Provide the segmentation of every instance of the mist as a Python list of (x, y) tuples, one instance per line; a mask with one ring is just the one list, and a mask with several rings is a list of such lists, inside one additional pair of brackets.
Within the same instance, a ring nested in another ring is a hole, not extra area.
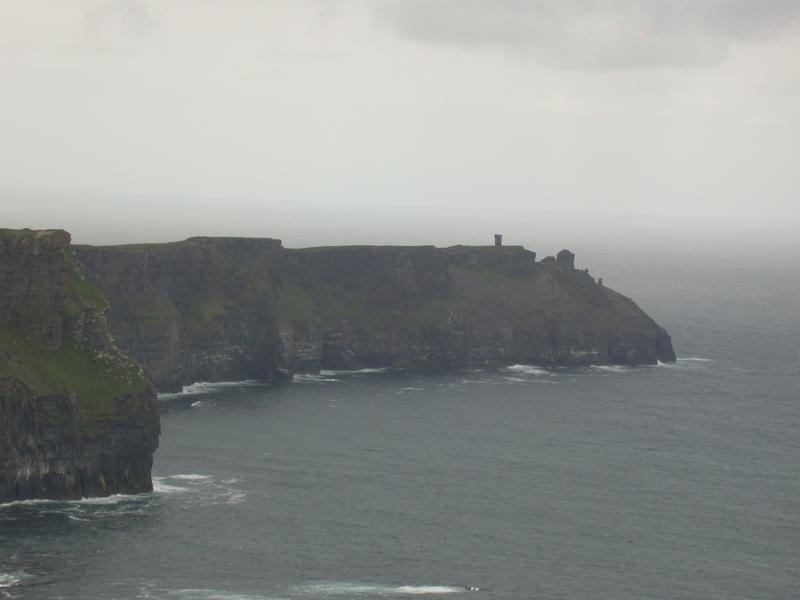
[(194, 235), (279, 237), (289, 247), (341, 244), (488, 244), (496, 232), (545, 256), (565, 246), (581, 251), (680, 256), (707, 253), (740, 258), (794, 251), (800, 217), (797, 206), (800, 172), (796, 167), (800, 134), (800, 34), (797, 4), (792, 2), (594, 3), (436, 2), (199, 2), (110, 1), (5, 3), (0, 8), (0, 161), (0, 200), (4, 227), (67, 228), (77, 243), (108, 244), (178, 240)]

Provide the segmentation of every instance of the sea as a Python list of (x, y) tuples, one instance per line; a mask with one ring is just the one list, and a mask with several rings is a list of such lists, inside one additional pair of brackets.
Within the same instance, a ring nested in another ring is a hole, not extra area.
[(520, 364), (501, 369), (432, 374), (379, 370), (302, 375), (289, 385), (271, 386), (255, 382), (199, 383), (161, 399), (163, 435), (155, 459), (153, 493), (68, 502), (32, 501), (0, 505), (0, 599), (267, 600), (470, 599), (481, 600), (556, 599), (618, 600), (671, 599), (800, 599), (800, 266), (790, 261), (677, 260), (658, 262), (616, 257), (598, 261), (606, 284), (632, 297), (673, 335), (677, 363), (633, 368), (614, 366), (552, 369)]

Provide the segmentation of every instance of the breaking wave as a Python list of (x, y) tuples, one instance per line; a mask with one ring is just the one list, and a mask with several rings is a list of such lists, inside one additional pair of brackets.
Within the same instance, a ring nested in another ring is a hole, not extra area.
[(305, 595), (315, 597), (335, 597), (340, 596), (355, 597), (360, 596), (375, 597), (396, 597), (426, 595), (439, 595), (466, 592), (467, 588), (458, 586), (428, 585), (387, 585), (371, 583), (333, 582), (315, 582), (298, 586), (295, 590)]
[(0, 589), (15, 587), (24, 581), (29, 575), (23, 571), (13, 571), (15, 572), (1, 573), (0, 571)]
[(200, 588), (202, 589), (179, 589), (156, 592), (157, 595), (152, 595), (152, 592), (148, 592), (145, 598), (156, 600), (180, 599), (195, 600), (284, 600), (286, 599), (256, 594), (231, 592), (221, 590)]
[(67, 506), (114, 505), (124, 502), (133, 502), (146, 500), (149, 497), (147, 492), (139, 494), (117, 494), (101, 497), (84, 498), (71, 500), (61, 499), (34, 499), (18, 500), (4, 503), (0, 503), (0, 510), (10, 508), (24, 506), (42, 506), (65, 505)]
[(369, 374), (384, 373), (390, 370), (386, 367), (382, 367), (380, 368), (367, 368), (352, 370), (321, 370), (320, 374), (325, 376), (348, 375)]
[(388, 368), (365, 368), (356, 370), (332, 370), (326, 369), (320, 370), (318, 374), (314, 373), (296, 373), (293, 377), (293, 381), (303, 383), (318, 383), (335, 382), (340, 381), (340, 377), (345, 376), (362, 375), (384, 373), (388, 371)]
[(196, 503), (205, 505), (222, 504), (239, 504), (245, 501), (247, 492), (233, 485), (240, 481), (235, 479), (218, 480), (212, 476), (189, 473), (157, 477), (153, 477), (153, 494), (165, 496), (180, 495), (181, 502)]
[(621, 373), (627, 373), (633, 368), (629, 366), (617, 365), (593, 365), (588, 367), (589, 370), (594, 371), (602, 372)]
[(544, 368), (532, 365), (519, 364), (516, 364), (505, 367), (503, 370), (514, 373), (528, 375), (533, 375), (537, 376), (542, 375), (549, 375), (552, 373)]
[(192, 474), (179, 474), (171, 476), (172, 479), (184, 480), (201, 481), (208, 480), (212, 478), (206, 475)]
[(241, 381), (203, 382), (197, 382), (183, 387), (182, 391), (176, 392), (162, 393), (158, 395), (159, 399), (168, 399), (186, 396), (204, 395), (218, 392), (225, 389), (239, 387), (252, 387), (264, 384), (257, 380), (243, 380)]
[(336, 378), (323, 374), (298, 373), (293, 376), (293, 381), (301, 383), (316, 383), (333, 382), (340, 381)]

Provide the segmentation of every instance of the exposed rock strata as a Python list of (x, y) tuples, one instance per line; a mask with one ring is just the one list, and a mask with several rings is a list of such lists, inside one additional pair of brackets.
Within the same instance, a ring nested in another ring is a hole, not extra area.
[(535, 254), (520, 247), (386, 247), (368, 246), (286, 249), (275, 239), (193, 238), (179, 243), (100, 247), (78, 246), (75, 250), (89, 277), (110, 300), (109, 325), (120, 346), (142, 363), (160, 390), (175, 390), (193, 381), (255, 378), (265, 380), (286, 379), (294, 372), (334, 368), (390, 367), (420, 369), (485, 368), (520, 362), (545, 365), (644, 364), (675, 360), (669, 335), (629, 299), (597, 283), (586, 272), (574, 269), (574, 255), (566, 250), (537, 263)]
[(159, 434), (158, 407), (154, 388), (140, 365), (119, 350), (110, 337), (104, 313), (108, 305), (100, 292), (85, 280), (71, 250), (69, 234), (62, 231), (0, 230), (0, 502), (32, 498), (73, 498), (152, 490), (150, 469)]

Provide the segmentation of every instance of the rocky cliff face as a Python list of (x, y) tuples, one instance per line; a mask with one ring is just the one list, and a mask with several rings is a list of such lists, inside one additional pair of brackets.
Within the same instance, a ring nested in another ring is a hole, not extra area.
[(179, 243), (107, 247), (76, 246), (76, 252), (86, 271), (110, 301), (109, 323), (119, 345), (143, 364), (160, 390), (174, 390), (193, 381), (256, 378), (265, 380), (289, 378), (294, 371), (314, 371), (324, 368), (396, 367), (417, 369), (488, 368), (519, 362), (547, 365), (613, 364), (648, 364), (675, 359), (669, 335), (630, 300), (594, 281), (587, 272), (574, 269), (574, 255), (567, 250), (538, 262), (535, 254), (520, 247), (338, 247), (289, 250), (270, 239), (194, 238)]
[(159, 418), (155, 390), (140, 365), (120, 351), (110, 337), (105, 316), (107, 304), (101, 293), (86, 281), (70, 247), (70, 236), (64, 231), (0, 230), (0, 502), (30, 498), (72, 498), (152, 490), (150, 470), (159, 435)]

